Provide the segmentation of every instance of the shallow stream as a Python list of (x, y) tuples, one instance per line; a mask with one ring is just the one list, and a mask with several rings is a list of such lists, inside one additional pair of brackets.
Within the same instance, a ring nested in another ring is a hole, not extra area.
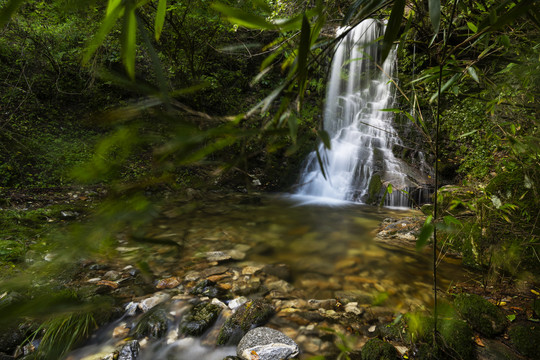
[[(144, 259), (157, 280), (175, 276), (183, 280), (216, 265), (239, 269), (241, 275), (245, 268), (273, 264), (286, 264), (290, 270), (289, 283), (276, 291), (283, 296), (296, 299), (332, 299), (346, 297), (348, 293), (365, 294), (373, 306), (383, 306), (385, 310), (395, 314), (430, 306), (432, 302), (432, 265), (429, 252), (422, 253), (403, 247), (391, 245), (376, 240), (377, 230), (383, 219), (422, 215), (415, 210), (381, 208), (350, 203), (319, 204), (306, 197), (266, 196), (217, 196), (213, 199), (183, 201), (167, 208), (148, 235), (154, 239), (171, 240), (182, 245), (180, 252), (173, 246), (150, 246), (131, 243), (122, 244), (119, 248), (124, 263), (133, 263)], [(233, 347), (214, 347), (202, 344), (200, 339), (169, 337), (169, 341), (141, 349), (141, 359), (223, 359), (224, 355), (236, 353)], [(443, 261), (439, 267), (439, 288), (445, 290), (454, 281), (463, 280), (465, 273), (457, 263)], [(102, 353), (107, 341), (94, 338), (93, 343), (73, 358), (84, 358), (91, 353)], [(223, 250), (234, 257), (226, 261), (214, 260), (207, 254)], [(97, 335), (110, 340), (113, 329), (120, 321)], [(187, 305), (187, 301), (177, 301), (168, 306), (179, 308)], [(252, 296), (265, 296), (261, 287), (254, 290)], [(207, 332), (202, 338), (202, 343), (209, 344)], [(231, 279), (233, 295), (237, 279)], [(176, 310), (177, 322), (183, 312)], [(173, 349), (169, 353), (163, 349)]]

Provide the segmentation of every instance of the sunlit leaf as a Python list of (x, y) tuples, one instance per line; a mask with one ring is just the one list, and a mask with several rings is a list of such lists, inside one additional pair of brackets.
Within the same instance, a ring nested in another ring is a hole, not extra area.
[(159, 0), (155, 21), (155, 37), (156, 41), (159, 40), (163, 27), (165, 19), (166, 12), (167, 6), (167, 0)]
[(249, 28), (256, 29), (275, 29), (275, 25), (269, 22), (264, 18), (260, 16), (254, 14), (250, 14), (240, 9), (234, 8), (224, 4), (215, 2), (211, 5), (214, 9), (220, 12), (226, 16), (228, 20), (239, 25)]
[(467, 22), (467, 27), (474, 33), (476, 33), (478, 31), (478, 27), (474, 24), (471, 22)]
[(398, 36), (401, 23), (403, 16), (405, 5), (405, 0), (396, 0), (392, 9), (391, 15), (386, 28), (383, 40), (382, 58), (381, 61), (383, 62), (388, 55), (393, 45), (394, 40), (396, 40)]
[(434, 29), (434, 33), (436, 34), (439, 32), (441, 13), (441, 1), (439, 0), (429, 0), (429, 13), (431, 21), (432, 24)]
[(421, 229), (420, 233), (416, 242), (416, 249), (418, 250), (422, 250), (426, 245), (428, 241), (433, 233), (434, 229), (434, 227), (432, 223), (432, 219), (433, 219), (432, 215), (429, 215), (426, 219), (424, 224)]
[(469, 74), (474, 80), (475, 82), (480, 83), (479, 78), (474, 67), (471, 66), (467, 68), (467, 70)]
[(18, 9), (22, 4), (23, 0), (10, 0), (9, 2), (0, 9), (0, 28), (1, 28), (10, 20), (12, 16)]

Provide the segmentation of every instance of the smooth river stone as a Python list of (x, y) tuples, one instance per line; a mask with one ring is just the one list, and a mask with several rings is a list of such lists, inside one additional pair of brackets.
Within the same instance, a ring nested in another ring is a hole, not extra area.
[(250, 360), (255, 357), (259, 360), (265, 360), (288, 359), (292, 358), (299, 354), (299, 347), (293, 340), (281, 332), (267, 327), (259, 327), (249, 331), (241, 340), (237, 347), (237, 355), (244, 360)]

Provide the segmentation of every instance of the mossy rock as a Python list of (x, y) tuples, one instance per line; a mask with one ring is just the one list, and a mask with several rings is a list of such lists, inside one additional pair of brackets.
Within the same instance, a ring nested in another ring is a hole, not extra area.
[(440, 318), (437, 322), (437, 330), (440, 337), (437, 340), (437, 345), (433, 347), (434, 318), (420, 315), (415, 317), (414, 326), (411, 319), (407, 320), (409, 329), (417, 329), (415, 334), (408, 333), (409, 340), (417, 343), (417, 353), (416, 358), (421, 359), (439, 359), (443, 358), (460, 359), (466, 360), (471, 359), (475, 359), (475, 346), (473, 340), (473, 332), (467, 323), (463, 320), (445, 317), (444, 319)]
[(398, 352), (394, 346), (389, 343), (377, 338), (373, 338), (368, 341), (362, 348), (361, 353), (361, 360), (392, 360), (399, 359)]
[(443, 340), (443, 345), (438, 349), (438, 353), (443, 352), (449, 355), (450, 358), (456, 358), (466, 360), (471, 359), (475, 359), (475, 346), (473, 340), (473, 333), (471, 329), (465, 321), (454, 319), (447, 320), (438, 321), (438, 326), (437, 328)]
[(133, 336), (140, 338), (146, 336), (154, 338), (161, 338), (167, 333), (168, 329), (169, 317), (167, 313), (163, 308), (158, 307), (150, 310), (142, 316), (138, 323), (132, 332)]
[(370, 180), (368, 187), (368, 197), (366, 203), (369, 204), (376, 204), (380, 197), (382, 188), (383, 185), (381, 180), (381, 176), (377, 174), (374, 174)]
[(273, 307), (269, 304), (260, 299), (248, 301), (238, 308), (235, 312), (224, 324), (219, 333), (217, 341), (217, 345), (234, 344), (239, 342), (240, 340), (251, 328), (263, 325), (269, 320), (274, 313)]
[(496, 306), (480, 296), (473, 294), (459, 294), (454, 301), (454, 305), (461, 317), (469, 323), (474, 330), (488, 337), (493, 337), (503, 332), (508, 325), (508, 320), (502, 311)]
[(222, 309), (217, 305), (206, 302), (197, 305), (193, 307), (190, 311), (184, 318), (179, 327), (181, 333), (193, 336), (198, 336), (203, 334), (216, 320), (218, 316)]
[(510, 339), (516, 350), (522, 354), (528, 357), (533, 358), (537, 358), (540, 353), (540, 324), (536, 323), (531, 324), (529, 323), (523, 323), (521, 324), (517, 324), (512, 327), (509, 332)]

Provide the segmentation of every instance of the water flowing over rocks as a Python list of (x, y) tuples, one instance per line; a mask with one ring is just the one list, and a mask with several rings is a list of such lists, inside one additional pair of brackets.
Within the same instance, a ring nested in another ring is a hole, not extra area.
[(299, 347), (293, 340), (281, 332), (267, 327), (259, 327), (249, 331), (240, 341), (237, 347), (237, 355), (244, 360), (251, 360), (255, 357), (259, 360), (289, 359), (299, 354)]

